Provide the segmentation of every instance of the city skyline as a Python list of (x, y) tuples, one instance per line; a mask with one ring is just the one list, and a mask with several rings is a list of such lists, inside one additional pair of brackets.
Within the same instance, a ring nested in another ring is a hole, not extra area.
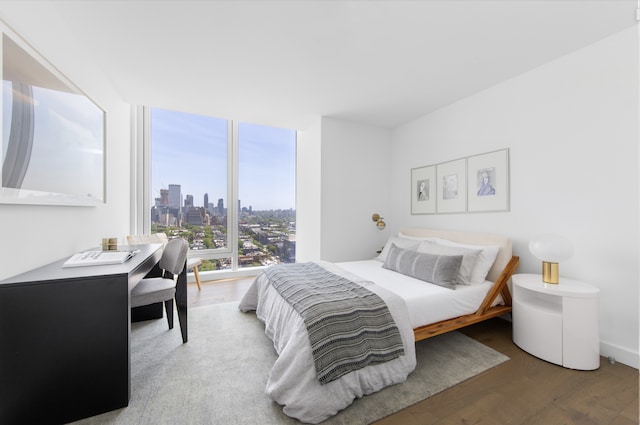
[[(180, 207), (184, 208), (188, 196), (191, 196), (193, 199), (193, 207), (201, 207), (205, 205), (204, 198), (207, 197), (208, 201), (208, 205), (212, 205), (214, 208), (218, 208), (220, 198), (221, 199), (223, 199), (223, 208), (227, 210), (228, 206), (225, 199), (221, 198), (212, 197), (207, 193), (203, 194), (202, 205), (198, 204), (195, 197), (191, 194), (183, 192), (180, 184), (170, 183), (167, 188), (162, 188), (162, 190), (166, 190), (170, 192), (170, 186), (180, 186)], [(258, 209), (255, 208), (251, 205), (244, 205), (241, 199), (239, 199), (241, 209), (244, 208), (251, 209), (254, 211), (261, 211), (294, 210), (295, 212), (295, 207), (289, 208), (280, 208)], [(154, 196), (153, 199), (152, 206), (156, 206), (156, 200), (161, 199), (162, 195), (158, 193), (159, 196)], [(171, 201), (169, 196), (169, 205), (171, 205)]]
[[(180, 184), (183, 201), (186, 195), (193, 195), (194, 206), (204, 206), (204, 194), (208, 193), (209, 201), (215, 205), (221, 197), (228, 205), (227, 188), (227, 121), (223, 119), (154, 108), (151, 112), (152, 174), (151, 204), (155, 206), (155, 198), (160, 197), (160, 189), (168, 189), (170, 184)], [(246, 123), (239, 123), (238, 163), (239, 197), (243, 207), (251, 206), (253, 210), (278, 210), (295, 209), (295, 131)]]

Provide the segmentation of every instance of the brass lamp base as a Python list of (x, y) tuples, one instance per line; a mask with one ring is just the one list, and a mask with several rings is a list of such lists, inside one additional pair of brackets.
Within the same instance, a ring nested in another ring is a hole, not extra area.
[(559, 284), (559, 264), (550, 262), (542, 262), (542, 270), (543, 282), (548, 283), (555, 284)]

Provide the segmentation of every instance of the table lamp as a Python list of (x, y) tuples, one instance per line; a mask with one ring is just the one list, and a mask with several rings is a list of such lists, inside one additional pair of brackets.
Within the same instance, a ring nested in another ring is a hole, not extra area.
[(547, 283), (559, 284), (559, 262), (569, 259), (573, 254), (573, 246), (569, 240), (561, 236), (553, 234), (542, 234), (533, 239), (529, 243), (529, 250), (535, 257), (542, 261), (542, 271), (543, 281)]

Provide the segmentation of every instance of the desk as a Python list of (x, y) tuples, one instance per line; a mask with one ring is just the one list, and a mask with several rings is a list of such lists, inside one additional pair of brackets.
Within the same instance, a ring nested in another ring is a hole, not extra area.
[(64, 259), (7, 279), (0, 282), (0, 424), (33, 423), (65, 423), (127, 406), (130, 398), (130, 291), (160, 260), (162, 244), (136, 245), (140, 252), (125, 263), (116, 265), (63, 268)]

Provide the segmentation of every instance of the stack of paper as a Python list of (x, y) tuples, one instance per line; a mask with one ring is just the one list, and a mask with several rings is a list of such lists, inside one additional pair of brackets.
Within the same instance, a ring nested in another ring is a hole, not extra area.
[(120, 264), (126, 261), (134, 255), (136, 251), (88, 251), (76, 254), (69, 258), (63, 265), (63, 267), (68, 267), (91, 266), (99, 265)]

